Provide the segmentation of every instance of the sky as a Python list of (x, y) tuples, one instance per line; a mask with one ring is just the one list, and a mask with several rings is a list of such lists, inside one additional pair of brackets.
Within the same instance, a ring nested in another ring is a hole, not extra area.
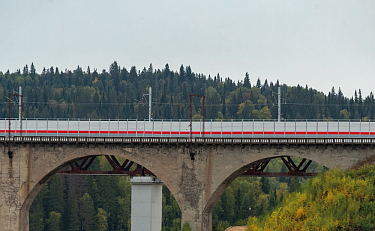
[(311, 87), (327, 94), (334, 86), (337, 91), (340, 87), (345, 96), (351, 97), (356, 89), (361, 89), (363, 97), (375, 90), (375, 0), (312, 0), (306, 1), (294, 0), (204, 0), (177, 1), (173, 0), (145, 0), (141, 1), (119, 0), (0, 0), (0, 71), (16, 71), (33, 62), (39, 74), (44, 67), (57, 67), (61, 70), (75, 70), (79, 64), (85, 71), (88, 65), (92, 71), (95, 67), (100, 72), (116, 60), (120, 66), (129, 69), (134, 65), (139, 70), (152, 64), (155, 69), (163, 69), (167, 62), (172, 70), (178, 71), (181, 65), (190, 66), (194, 72), (214, 76), (218, 73), (224, 78), (229, 77), (234, 80), (243, 80), (247, 71), (253, 85), (258, 78), (274, 82), (279, 81), (291, 86), (301, 85)]

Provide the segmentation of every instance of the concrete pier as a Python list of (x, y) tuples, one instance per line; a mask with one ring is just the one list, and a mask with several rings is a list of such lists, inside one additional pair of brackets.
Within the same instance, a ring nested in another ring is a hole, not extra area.
[(141, 176), (139, 177), (134, 177), (131, 179), (132, 189), (131, 212), (131, 231), (160, 231), (162, 227), (162, 183), (159, 179), (154, 177)]

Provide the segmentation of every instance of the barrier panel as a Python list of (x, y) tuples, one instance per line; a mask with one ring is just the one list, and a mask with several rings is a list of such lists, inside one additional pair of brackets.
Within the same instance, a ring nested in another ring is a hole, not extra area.
[[(58, 119), (24, 119), (21, 126), (20, 120), (12, 119), (9, 127), (9, 119), (4, 119), (0, 124), (0, 136), (31, 136), (82, 137), (190, 137), (190, 122), (187, 120), (154, 120), (150, 121), (146, 120), (119, 120), (65, 119), (60, 118)], [(332, 120), (328, 121), (316, 120), (286, 120), (279, 122), (275, 120), (207, 120), (204, 125), (202, 121), (193, 121), (192, 126), (192, 137), (218, 138), (370, 138), (375, 137), (375, 127), (374, 122), (357, 120)]]

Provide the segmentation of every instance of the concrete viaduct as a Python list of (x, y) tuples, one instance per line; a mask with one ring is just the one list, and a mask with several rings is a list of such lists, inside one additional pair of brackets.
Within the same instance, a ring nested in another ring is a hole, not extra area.
[[(55, 174), (69, 164), (85, 157), (100, 155), (113, 155), (131, 160), (147, 168), (159, 177), (169, 189), (178, 203), (182, 213), (182, 223), (189, 222), (193, 231), (210, 231), (212, 226), (211, 215), (216, 202), (229, 184), (236, 178), (251, 167), (263, 161), (282, 156), (288, 156), (305, 158), (316, 162), (330, 168), (340, 168), (345, 170), (375, 158), (375, 152), (373, 146), (375, 139), (369, 138), (226, 138), (178, 138), (152, 138), (142, 137), (138, 138), (116, 137), (99, 138), (89, 137), (15, 137), (9, 138), (4, 136), (0, 138), (2, 149), (0, 164), (0, 220), (1, 230), (8, 231), (29, 231), (29, 209), (34, 199), (45, 183)], [(190, 142), (192, 142), (195, 159), (191, 159)], [(12, 159), (8, 154), (8, 145), (11, 145)]]

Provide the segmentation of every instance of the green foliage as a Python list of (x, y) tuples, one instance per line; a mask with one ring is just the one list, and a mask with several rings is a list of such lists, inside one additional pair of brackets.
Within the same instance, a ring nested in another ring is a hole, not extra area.
[(79, 231), (80, 229), (80, 224), (79, 219), (80, 221), (80, 215), (78, 205), (78, 201), (75, 193), (71, 193), (68, 197), (68, 201), (65, 209), (66, 213), (64, 214), (66, 217), (67, 222), (65, 224), (66, 229), (74, 231)]
[(272, 118), (269, 108), (266, 106), (261, 109), (259, 110), (254, 109), (252, 112), (252, 117), (255, 119), (264, 119), (268, 120)]
[(50, 212), (48, 220), (47, 218), (48, 230), (58, 231), (62, 230), (60, 228), (61, 217), (61, 214), (59, 213), (54, 212), (56, 211), (51, 211), (53, 212)]
[(241, 219), (237, 220), (234, 224), (234, 226), (246, 226), (247, 222), (247, 220), (245, 219)]
[(33, 206), (29, 213), (30, 213), (29, 217), (30, 221), (30, 225), (29, 226), (30, 230), (41, 231), (45, 230), (44, 229), (44, 219), (43, 208), (42, 203), (38, 203), (37, 199), (36, 202), (35, 200), (36, 206)]
[(105, 211), (101, 208), (98, 208), (98, 211), (95, 217), (95, 231), (106, 231), (108, 230), (108, 226), (107, 219)]
[(33, 205), (30, 209), (29, 214), (30, 224), (29, 226), (30, 230), (41, 231), (43, 231), (46, 224), (46, 217), (45, 210), (46, 212), (48, 206), (45, 202), (45, 198), (48, 198), (49, 193), (48, 188), (49, 187), (43, 187), (40, 191), (36, 198), (35, 197)]
[(95, 210), (93, 201), (91, 197), (88, 193), (86, 193), (80, 198), (81, 212), (82, 216), (81, 214), (82, 220), (83, 218), (82, 224), (85, 230), (90, 231), (94, 230)]
[(350, 113), (345, 109), (344, 109), (340, 111), (340, 119), (348, 120), (350, 117)]
[[(78, 66), (76, 70), (67, 70), (63, 72), (56, 68), (46, 68), (38, 75), (33, 64), (30, 68), (23, 67), (24, 72), (4, 73), (0, 74), (0, 101), (6, 102), (7, 93), (17, 90), (19, 85), (23, 87), (23, 93), (28, 99), (24, 104), (24, 118), (31, 118), (35, 117), (44, 118), (87, 118), (96, 119), (101, 118), (140, 119), (148, 119), (147, 105), (140, 103), (135, 103), (134, 99), (141, 100), (143, 93), (148, 87), (152, 87), (154, 102), (152, 115), (156, 119), (189, 119), (189, 93), (206, 95), (206, 119), (217, 119), (220, 111), (224, 119), (264, 119), (277, 118), (277, 100), (274, 96), (278, 85), (265, 80), (263, 85), (258, 77), (255, 87), (251, 87), (249, 74), (245, 74), (244, 82), (236, 84), (230, 78), (222, 79), (219, 74), (213, 78), (192, 72), (191, 67), (181, 66), (179, 73), (170, 70), (167, 64), (164, 69), (145, 68), (139, 73), (135, 67), (131, 67), (130, 72), (125, 68), (121, 68), (116, 61), (110, 65), (108, 73), (105, 69), (100, 73), (95, 68), (92, 72), (89, 66), (85, 72)], [(367, 120), (374, 118), (375, 99), (372, 93), (364, 98), (356, 93), (355, 98), (345, 98), (340, 89), (336, 94), (334, 87), (328, 95), (308, 87), (280, 85), (283, 99), (288, 103), (282, 106), (283, 118), (288, 119), (359, 119), (363, 118)], [(202, 104), (199, 98), (193, 100), (195, 115)], [(0, 112), (0, 117), (7, 117), (8, 110), (5, 106)], [(16, 114), (16, 108), (11, 112)], [(343, 105), (335, 107), (329, 105)]]
[[(42, 231), (47, 230), (55, 230), (48, 228), (53, 224), (49, 221), (55, 220), (56, 211), (48, 212), (50, 208), (57, 208), (54, 203), (60, 203), (56, 196), (60, 195), (58, 190), (61, 190), (63, 197), (67, 199), (63, 208), (59, 208), (62, 211), (60, 221), (61, 230), (79, 231), (83, 229), (88, 230), (130, 231), (131, 201), (131, 184), (128, 178), (123, 176), (110, 177), (102, 176), (76, 176), (56, 175), (41, 190), (30, 209), (30, 230)], [(181, 230), (181, 213), (178, 205), (174, 198), (167, 188), (163, 185), (163, 227), (166, 231)], [(104, 170), (108, 167), (102, 159), (97, 157), (90, 168), (94, 167), (100, 170)], [(61, 188), (55, 186), (61, 184)]]
[(180, 230), (183, 231), (192, 231), (190, 224), (187, 222), (186, 221), (183, 225), (182, 229)]
[(215, 227), (215, 231), (224, 231), (230, 226), (228, 221), (219, 221), (219, 222), (216, 228)]
[(164, 184), (163, 186), (162, 203), (162, 225), (166, 230), (167, 231), (180, 230), (181, 228), (181, 212), (179, 207), (176, 201), (168, 189)]
[(180, 231), (181, 229), (181, 219), (179, 218), (175, 218), (177, 219), (173, 219), (172, 226), (170, 227), (170, 231)]
[(252, 114), (255, 109), (255, 107), (253, 103), (249, 100), (247, 100), (243, 103), (242, 103), (239, 105), (237, 114), (239, 118), (248, 119), (252, 117)]
[(357, 170), (351, 170), (345, 173), (340, 170), (331, 170), (312, 179), (302, 186), (301, 191), (297, 191), (284, 198), (280, 206), (273, 210), (271, 214), (258, 218), (254, 217), (250, 217), (247, 225), (249, 230), (348, 230), (372, 230), (375, 226), (375, 192), (374, 188), (375, 166), (365, 166)]
[(216, 118), (219, 111), (220, 113), (222, 109), (221, 100), (221, 98), (219, 94), (215, 88), (211, 86), (205, 90), (206, 102), (207, 105), (212, 105), (208, 107), (207, 107), (205, 112), (208, 119), (209, 118)]
[(50, 206), (48, 207), (49, 211), (54, 211), (60, 214), (63, 213), (63, 210), (65, 206), (64, 195), (63, 186), (62, 184), (60, 175), (56, 175), (56, 176), (52, 178), (50, 183), (49, 186), (49, 191), (55, 193), (54, 196), (49, 198), (49, 204)]
[[(236, 179), (228, 186), (215, 205), (212, 215), (213, 230), (217, 229), (220, 222), (227, 221), (232, 226), (237, 226), (246, 225), (249, 215), (258, 217), (269, 213), (273, 208), (293, 191), (299, 191), (302, 184), (307, 179), (301, 178), (270, 177), (250, 178), (241, 177)], [(264, 172), (281, 172), (285, 166), (285, 171), (288, 171), (281, 159), (272, 159), (268, 164)], [(324, 167), (316, 163), (311, 163), (308, 171), (315, 172), (324, 172)], [(296, 164), (300, 163), (301, 159), (292, 157)]]

